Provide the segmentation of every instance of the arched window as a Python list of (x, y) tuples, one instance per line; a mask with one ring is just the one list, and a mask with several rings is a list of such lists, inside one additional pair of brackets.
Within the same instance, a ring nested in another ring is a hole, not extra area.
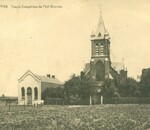
[(21, 99), (24, 100), (25, 100), (25, 90), (23, 86), (21, 89)]
[(32, 90), (29, 86), (27, 89), (27, 95), (32, 95)]
[(38, 90), (36, 86), (34, 89), (34, 99), (37, 100), (38, 98)]
[(103, 81), (105, 77), (105, 67), (103, 62), (99, 60), (96, 64), (96, 80), (99, 81)]
[(27, 90), (27, 104), (30, 105), (32, 104), (32, 91), (31, 87), (28, 87)]

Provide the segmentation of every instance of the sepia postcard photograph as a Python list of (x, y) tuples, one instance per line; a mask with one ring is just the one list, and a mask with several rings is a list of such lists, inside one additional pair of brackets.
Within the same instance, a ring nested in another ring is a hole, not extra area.
[(0, 130), (150, 130), (150, 38), (150, 0), (0, 0), (0, 92)]

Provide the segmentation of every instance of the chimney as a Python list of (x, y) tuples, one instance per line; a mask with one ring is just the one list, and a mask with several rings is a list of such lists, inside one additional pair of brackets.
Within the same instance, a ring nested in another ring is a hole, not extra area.
[(47, 77), (50, 78), (52, 76), (49, 74), (47, 74)]
[(51, 77), (55, 79), (55, 75), (51, 75), (53, 76)]

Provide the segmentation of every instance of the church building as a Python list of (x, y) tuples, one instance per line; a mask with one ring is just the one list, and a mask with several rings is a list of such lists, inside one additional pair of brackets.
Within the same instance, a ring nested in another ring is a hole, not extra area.
[(100, 13), (100, 16), (99, 21), (97, 27), (93, 33), (92, 31), (91, 38), (91, 58), (90, 63), (88, 63), (86, 64), (83, 72), (82, 73), (83, 77), (84, 76), (90, 75), (93, 79), (95, 79), (97, 85), (100, 86), (105, 82), (102, 82), (106, 79), (114, 79), (118, 81), (116, 82), (123, 82), (127, 77), (127, 70), (125, 67), (123, 62), (111, 62), (110, 44), (110, 39), (109, 34), (106, 29), (104, 23), (103, 19), (101, 15)]
[(49, 73), (47, 76), (42, 76), (32, 73), (29, 69), (18, 81), (18, 104), (21, 105), (27, 105), (40, 104), (44, 102), (41, 98), (42, 92), (48, 88), (54, 88), (61, 87), (62, 85), (62, 84), (58, 79), (57, 80), (53, 74), (52, 77)]

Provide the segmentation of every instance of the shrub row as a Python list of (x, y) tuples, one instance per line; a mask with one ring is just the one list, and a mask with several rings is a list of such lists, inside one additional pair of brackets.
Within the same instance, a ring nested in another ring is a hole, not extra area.
[[(150, 104), (150, 97), (128, 97), (112, 98), (105, 98), (104, 96), (103, 101), (103, 103), (106, 104)], [(73, 98), (72, 98), (69, 100), (62, 98), (47, 98), (44, 103), (46, 104), (44, 105), (87, 105), (91, 104), (89, 103), (89, 99)], [(93, 104), (100, 104), (100, 100), (97, 100), (99, 101)]]
[(150, 97), (122, 97), (120, 98), (104, 98), (104, 104), (150, 104)]

